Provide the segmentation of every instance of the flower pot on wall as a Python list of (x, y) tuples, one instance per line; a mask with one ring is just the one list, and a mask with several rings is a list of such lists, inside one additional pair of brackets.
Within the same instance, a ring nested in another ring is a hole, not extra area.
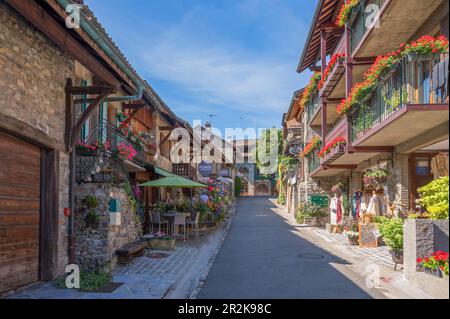
[(163, 250), (171, 250), (175, 249), (175, 245), (176, 243), (175, 239), (159, 239), (155, 238), (148, 241), (150, 249)]

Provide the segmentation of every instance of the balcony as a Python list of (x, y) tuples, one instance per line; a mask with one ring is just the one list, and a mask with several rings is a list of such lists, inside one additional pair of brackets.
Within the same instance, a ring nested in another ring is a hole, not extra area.
[[(144, 142), (140, 142), (133, 133), (127, 136), (118, 128), (105, 120), (101, 120), (90, 132), (87, 138), (86, 138), (76, 147), (78, 156), (96, 156), (105, 155), (111, 157), (116, 157), (124, 162), (125, 167), (130, 168), (130, 171), (138, 171), (145, 170), (144, 168), (148, 163), (148, 159), (146, 154), (147, 148)], [(95, 146), (96, 150), (87, 150), (80, 145), (87, 145), (90, 147)], [(128, 153), (135, 153), (134, 155)]]
[(319, 115), (321, 119), (321, 112), (319, 112), (320, 108), (320, 101), (319, 94), (316, 94), (312, 99), (306, 106), (307, 110), (308, 121), (310, 126), (320, 126), (321, 124), (321, 120), (319, 120), (318, 121)]
[(196, 175), (196, 171), (195, 169), (191, 164), (187, 163), (180, 163), (178, 164), (172, 164), (172, 172), (177, 175), (194, 179)]
[[(372, 57), (390, 52), (398, 48), (399, 44), (414, 36), (418, 30), (429, 18), (446, 0), (439, 0), (415, 1), (407, 0), (362, 0), (359, 6), (350, 17), (349, 22), (351, 30), (351, 48), (353, 58), (368, 57)], [(370, 25), (370, 20), (374, 13), (365, 13), (365, 11), (368, 5), (377, 5), (380, 9), (380, 24), (373, 26)]]
[(352, 115), (351, 139), (355, 147), (396, 146), (417, 136), (449, 120), (448, 105), (448, 55), (437, 55), (430, 57), (414, 57), (413, 59), (406, 57), (379, 83), (374, 93)]
[(311, 174), (316, 171), (320, 168), (320, 160), (317, 155), (317, 150), (316, 150), (312, 152), (311, 152), (307, 158), (308, 160), (308, 172)]

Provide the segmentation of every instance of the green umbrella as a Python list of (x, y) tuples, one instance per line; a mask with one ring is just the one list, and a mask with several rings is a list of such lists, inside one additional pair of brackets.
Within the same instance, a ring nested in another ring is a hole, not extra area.
[(207, 187), (209, 186), (199, 183), (195, 182), (186, 178), (185, 178), (178, 176), (174, 175), (172, 176), (164, 177), (157, 180), (150, 181), (139, 185), (139, 186), (154, 187), (172, 187), (193, 188)]

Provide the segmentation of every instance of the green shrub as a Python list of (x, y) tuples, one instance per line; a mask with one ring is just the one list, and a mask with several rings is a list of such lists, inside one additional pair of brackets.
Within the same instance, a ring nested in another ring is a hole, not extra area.
[(374, 218), (374, 220), (380, 233), (381, 233), (383, 240), (390, 249), (395, 250), (403, 250), (403, 220), (399, 218), (390, 218), (379, 216)]
[(85, 198), (85, 202), (88, 209), (92, 210), (96, 208), (97, 208), (98, 204), (97, 198), (95, 196), (89, 195)]
[[(112, 282), (112, 277), (108, 272), (80, 271), (80, 290), (85, 291), (93, 291), (98, 290), (106, 286)], [(63, 289), (67, 288), (66, 285), (66, 276), (62, 276), (56, 280), (56, 284), (59, 288)]]
[(419, 203), (426, 209), (428, 213), (428, 217), (432, 219), (449, 219), (449, 177), (445, 176), (435, 180), (423, 187), (418, 189), (418, 192), (420, 196)]
[(239, 197), (241, 192), (242, 186), (242, 181), (240, 177), (236, 176), (235, 179), (235, 196), (238, 197)]
[(328, 215), (328, 214), (326, 207), (325, 209), (311, 202), (301, 203), (297, 210), (295, 217), (298, 223), (303, 223), (305, 218), (318, 217), (324, 217)]

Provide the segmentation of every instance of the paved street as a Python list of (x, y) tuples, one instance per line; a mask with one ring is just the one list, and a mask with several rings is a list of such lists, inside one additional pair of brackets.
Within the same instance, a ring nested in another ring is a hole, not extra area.
[(275, 212), (276, 207), (267, 197), (239, 198), (236, 211), (230, 230), (203, 286), (197, 298), (365, 298), (381, 298), (385, 297), (378, 290), (365, 288), (365, 279), (345, 266), (347, 262), (329, 253), (298, 235), (295, 227), (290, 225), (287, 220)]

